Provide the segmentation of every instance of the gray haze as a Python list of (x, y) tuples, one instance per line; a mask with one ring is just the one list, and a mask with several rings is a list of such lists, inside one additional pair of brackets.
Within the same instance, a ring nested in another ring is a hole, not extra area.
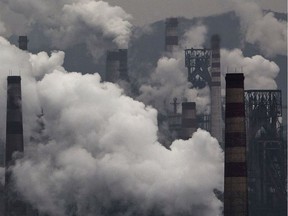
[[(206, 16), (218, 14), (231, 10), (232, 8), (231, 2), (234, 0), (168, 0), (107, 0), (113, 5), (118, 5), (122, 7), (127, 12), (132, 15), (134, 19), (133, 19), (132, 23), (136, 25), (146, 25), (152, 22), (164, 19), (171, 16), (192, 18), (193, 17)], [(253, 0), (262, 7), (262, 9), (275, 11), (278, 12), (287, 12), (287, 0)], [(247, 2), (247, 0), (238, 0), (238, 2)]]

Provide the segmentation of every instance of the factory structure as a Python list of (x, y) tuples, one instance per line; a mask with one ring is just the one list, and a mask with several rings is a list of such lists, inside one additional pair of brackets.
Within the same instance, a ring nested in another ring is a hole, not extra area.
[[(226, 92), (225, 101), (221, 96), (221, 58), (220, 54), (221, 42), (219, 35), (212, 35), (210, 43), (211, 48), (197, 48), (185, 49), (185, 65), (187, 69), (187, 78), (193, 88), (201, 89), (209, 87), (211, 95), (210, 113), (197, 114), (197, 105), (195, 101), (180, 100), (175, 97), (172, 103), (173, 109), (168, 115), (170, 133), (175, 135), (174, 138), (188, 140), (199, 127), (210, 132), (212, 136), (216, 138), (223, 149), (225, 156), (224, 173), (224, 216), (287, 216), (287, 141), (284, 135), (282, 109), (282, 98), (280, 90), (244, 90), (244, 84), (245, 76), (241, 73), (226, 73)], [(21, 196), (15, 189), (9, 168), (14, 165), (16, 160), (22, 156), (24, 152), (21, 94), (21, 76), (7, 76), (7, 109), (5, 155), (5, 187), (0, 189), (5, 194), (4, 198), (0, 196), (0, 210), (5, 208), (5, 216), (32, 216), (39, 214), (22, 200)], [(107, 50), (106, 63), (106, 72), (105, 81), (116, 83), (120, 81), (129, 82), (128, 67), (128, 49)], [(179, 22), (177, 18), (168, 18), (165, 23), (165, 52), (168, 56), (179, 49), (178, 42), (178, 28)], [(27, 50), (28, 40), (26, 36), (19, 36), (19, 49)], [(178, 114), (178, 108), (181, 104), (182, 112)], [(4, 203), (1, 209), (1, 198)]]

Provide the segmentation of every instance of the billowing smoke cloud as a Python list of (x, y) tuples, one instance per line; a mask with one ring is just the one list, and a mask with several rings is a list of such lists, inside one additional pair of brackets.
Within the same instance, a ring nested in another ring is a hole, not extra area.
[[(178, 140), (174, 141), (169, 151), (157, 141), (157, 114), (156, 110), (130, 98), (124, 95), (122, 89), (111, 83), (101, 83), (99, 74), (88, 74), (84, 75), (74, 72), (69, 73), (61, 66), (64, 56), (64, 52), (54, 52), (49, 56), (43, 52), (33, 55), (23, 51), (9, 44), (5, 39), (0, 38), (0, 63), (3, 67), (3, 71), (11, 69), (17, 71), (21, 65), (24, 123), (25, 133), (29, 133), (37, 122), (36, 115), (40, 113), (43, 107), (44, 113), (45, 133), (49, 135), (49, 140), (44, 143), (40, 141), (37, 145), (25, 152), (24, 158), (19, 161), (13, 170), (18, 189), (26, 199), (41, 211), (57, 216), (64, 216), (73, 214), (90, 216), (99, 215), (151, 215), (160, 214), (170, 216), (179, 214), (186, 215), (192, 215), (215, 216), (220, 214), (222, 204), (215, 196), (213, 190), (217, 188), (223, 191), (223, 154), (216, 140), (210, 136), (208, 132), (198, 130), (188, 141)], [(0, 73), (1, 86), (0, 103), (3, 109), (6, 99), (6, 73)], [(5, 121), (1, 121), (1, 131), (3, 131)], [(29, 143), (29, 136), (25, 141), (25, 148)], [(5, 116), (5, 111), (0, 114)]]
[(287, 21), (279, 21), (275, 18), (272, 12), (265, 13), (264, 15), (262, 9), (254, 2), (246, 1), (236, 1), (235, 6), (235, 10), (236, 14), (240, 17), (241, 25), (243, 31), (247, 42), (258, 45), (260, 49), (264, 54), (268, 56), (283, 55), (287, 55)]
[(173, 98), (178, 98), (178, 102), (181, 101), (187, 101), (185, 100), (196, 102), (197, 112), (202, 113), (209, 113), (209, 106), (210, 102), (209, 93), (209, 88), (207, 87), (203, 89), (191, 89), (191, 83), (187, 79), (187, 68), (185, 68), (185, 57), (183, 51), (184, 47), (189, 48), (193, 47), (196, 48), (201, 48), (205, 40), (207, 30), (205, 26), (199, 24), (193, 27), (186, 32), (183, 37), (181, 41), (181, 47), (179, 52), (173, 53), (171, 57), (161, 57), (158, 61), (157, 66), (152, 74), (150, 79), (144, 84), (140, 87), (141, 94), (138, 99), (142, 101), (146, 104), (152, 105), (158, 110), (163, 113), (167, 112), (168, 110), (172, 110), (172, 105), (169, 103), (173, 102)]
[(130, 22), (131, 16), (118, 6), (110, 6), (106, 1), (85, 0), (87, 1), (77, 0), (70, 1), (62, 0), (54, 0), (48, 2), (44, 0), (27, 0), (21, 1), (11, 0), (0, 3), (1, 9), (0, 21), (1, 19), (5, 25), (0, 25), (0, 29), (6, 29), (6, 36), (13, 34), (22, 35), (34, 29), (38, 28), (45, 35), (47, 40), (50, 40), (52, 47), (59, 49), (64, 49), (75, 44), (85, 43), (88, 49), (94, 57), (99, 57), (100, 48), (104, 50), (104, 45), (109, 45), (112, 41), (120, 48), (127, 48), (131, 32), (132, 26)]
[[(257, 55), (250, 57), (244, 57), (242, 51), (238, 49), (231, 50), (231, 51), (223, 49), (221, 51), (221, 61), (222, 71), (225, 75), (227, 68), (229, 72), (234, 72), (236, 69), (236, 72), (243, 72), (245, 76), (245, 89), (276, 89), (277, 85), (275, 80), (280, 70), (278, 66), (272, 61), (270, 61), (259, 55)], [(224, 75), (222, 79), (224, 82)]]

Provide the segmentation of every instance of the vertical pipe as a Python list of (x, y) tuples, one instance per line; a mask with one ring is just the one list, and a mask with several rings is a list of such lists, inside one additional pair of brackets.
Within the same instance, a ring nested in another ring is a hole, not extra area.
[(197, 127), (196, 114), (196, 103), (194, 102), (183, 102), (182, 105), (182, 133), (181, 138), (184, 140), (191, 138), (192, 134), (196, 131)]
[(247, 178), (246, 142), (245, 117), (244, 94), (244, 75), (241, 73), (237, 74), (226, 74), (226, 100), (225, 123), (225, 172), (224, 195), (224, 216), (248, 216), (248, 201)]
[(27, 36), (19, 36), (18, 42), (19, 46), (20, 49), (23, 50), (27, 50), (28, 46), (28, 40)]
[(107, 51), (106, 62), (106, 77), (105, 79), (106, 81), (115, 83), (119, 78), (119, 54), (118, 50), (115, 50), (111, 51)]
[(18, 158), (24, 153), (23, 136), (22, 109), (21, 92), (21, 80), (20, 76), (8, 76), (7, 81), (7, 102), (6, 125), (6, 157), (5, 159), (6, 163), (5, 182), (5, 208), (6, 216), (25, 216), (26, 208), (19, 195), (15, 190), (15, 186), (11, 174), (10, 167), (14, 165), (17, 158)]
[(220, 37), (217, 35), (213, 35), (211, 39), (212, 56), (211, 73), (212, 80), (211, 85), (211, 135), (217, 139), (221, 146), (223, 144), (222, 125), (222, 115), (221, 94), (221, 78), (220, 57)]
[(171, 53), (177, 50), (178, 48), (178, 19), (176, 18), (167, 18), (165, 24), (166, 25), (165, 30), (165, 50), (167, 53)]

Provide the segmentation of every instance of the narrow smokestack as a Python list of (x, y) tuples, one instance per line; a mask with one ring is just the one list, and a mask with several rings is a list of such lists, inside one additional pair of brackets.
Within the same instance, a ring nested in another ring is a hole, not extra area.
[(192, 137), (191, 136), (196, 130), (197, 129), (196, 110), (196, 103), (194, 102), (183, 102), (182, 105), (182, 133), (181, 137), (183, 140), (187, 140)]
[(169, 53), (173, 53), (172, 52), (177, 50), (178, 46), (178, 19), (176, 18), (167, 18), (165, 24), (166, 25), (165, 32), (165, 51)]
[(115, 50), (111, 51), (107, 51), (106, 64), (106, 81), (115, 83), (119, 78), (119, 54), (118, 50)]
[(18, 45), (19, 43), (19, 48), (22, 50), (27, 50), (28, 48), (28, 40), (27, 36), (19, 36)]
[(221, 95), (221, 77), (220, 56), (220, 37), (217, 35), (213, 35), (211, 39), (212, 58), (211, 69), (211, 123), (211, 135), (216, 138), (221, 145), (221, 147), (223, 143), (222, 126), (222, 116)]
[(9, 169), (11, 166), (15, 165), (15, 160), (21, 156), (24, 152), (23, 137), (22, 109), (21, 94), (21, 80), (20, 76), (8, 76), (7, 81), (7, 103), (6, 126), (6, 163), (5, 186), (5, 208), (6, 216), (21, 216), (25, 216), (26, 208), (25, 204), (21, 200), (21, 199), (15, 189), (11, 172)]
[(119, 70), (120, 76), (119, 78), (126, 81), (129, 81), (128, 70), (128, 49), (119, 49)]
[(236, 74), (226, 74), (226, 100), (225, 123), (225, 172), (224, 195), (224, 216), (248, 216), (248, 201), (247, 178), (246, 142), (245, 117), (244, 94), (244, 76), (242, 73)]

